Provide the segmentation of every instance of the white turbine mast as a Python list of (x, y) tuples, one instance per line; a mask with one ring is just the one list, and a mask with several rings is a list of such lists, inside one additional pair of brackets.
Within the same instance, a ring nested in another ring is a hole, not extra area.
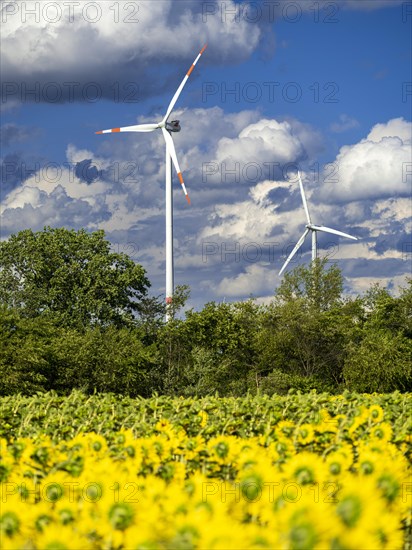
[(175, 93), (167, 109), (165, 116), (160, 122), (115, 128), (96, 132), (96, 134), (103, 134), (125, 132), (151, 132), (160, 129), (165, 139), (166, 151), (166, 171), (165, 169), (166, 181), (166, 320), (170, 320), (170, 307), (173, 301), (174, 285), (173, 239), (173, 207), (172, 176), (171, 167), (173, 162), (182, 189), (189, 204), (190, 200), (179, 165), (171, 133), (174, 132), (179, 132), (181, 128), (178, 120), (168, 122), (169, 117), (189, 77), (208, 44), (205, 44), (189, 69)]
[(312, 223), (310, 216), (307, 202), (301, 178), (299, 170), (298, 172), (298, 177), (301, 195), (304, 208), (307, 220), (307, 222), (305, 230), (292, 251), (288, 257), (279, 273), (281, 275), (293, 257), (302, 245), (309, 232), (312, 234), (312, 263), (317, 259), (317, 232), (324, 232), (344, 237), (355, 240), (359, 240), (357, 238), (346, 233), (323, 226), (316, 225)]

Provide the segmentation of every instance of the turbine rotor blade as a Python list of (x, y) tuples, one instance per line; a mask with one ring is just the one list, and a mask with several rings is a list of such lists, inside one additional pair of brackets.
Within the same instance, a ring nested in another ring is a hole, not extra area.
[(287, 259), (279, 273), (280, 276), (291, 260), (303, 243), (309, 231), (307, 228), (297, 243)]
[(314, 226), (315, 230), (337, 235), (351, 239), (356, 240), (358, 240), (358, 238), (350, 235), (346, 233), (333, 229), (323, 226)]
[(96, 132), (96, 134), (118, 133), (121, 132), (151, 132), (155, 130), (159, 127), (157, 123), (153, 123), (151, 124), (144, 124), (118, 128), (114, 128), (106, 130)]
[(167, 149), (170, 156), (174, 165), (176, 171), (184, 193), (189, 204), (190, 204), (190, 199), (187, 192), (177, 158), (177, 157), (172, 137), (166, 129), (162, 126), (162, 130), (166, 144)]
[(302, 198), (302, 200), (305, 211), (308, 223), (310, 224), (311, 222), (308, 207), (304, 190), (300, 174), (299, 170), (298, 173), (299, 184)]
[(205, 44), (191, 66), (174, 95), (169, 105), (163, 120), (162, 123), (166, 123), (167, 120), (177, 101), (190, 75), (201, 56), (207, 47), (207, 44)]

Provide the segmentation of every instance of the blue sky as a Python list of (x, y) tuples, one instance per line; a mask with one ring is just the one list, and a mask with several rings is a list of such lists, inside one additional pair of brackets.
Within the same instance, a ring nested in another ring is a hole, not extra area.
[[(196, 66), (173, 112), (181, 120), (182, 132), (174, 136), (177, 153), (192, 201), (190, 208), (175, 181), (175, 283), (191, 285), (193, 306), (199, 307), (208, 300), (269, 299), (280, 281), (279, 268), (304, 229), (305, 219), (293, 167), (301, 169), (313, 220), (357, 236), (359, 241), (320, 237), (320, 256), (327, 254), (342, 268), (347, 293), (363, 292), (374, 281), (396, 290), (411, 272), (411, 106), (412, 102), (411, 43), (412, 3), (394, 0), (278, 1), (249, 2), (184, 0), (91, 2), (87, 11), (75, 3), (2, 0), (2, 152), (2, 238), (27, 227), (40, 230), (46, 225), (105, 230), (115, 250), (127, 252), (147, 270), (155, 294), (164, 293), (164, 151), (161, 137), (157, 133), (96, 136), (95, 130), (159, 120), (188, 68), (205, 41), (209, 46)], [(291, 266), (310, 261), (310, 245), (307, 241)]]

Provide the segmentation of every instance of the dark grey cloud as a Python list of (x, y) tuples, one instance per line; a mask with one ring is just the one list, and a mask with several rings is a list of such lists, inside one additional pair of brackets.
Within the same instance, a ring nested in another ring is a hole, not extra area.
[(99, 178), (99, 171), (97, 166), (93, 165), (92, 159), (85, 159), (85, 160), (78, 162), (75, 167), (75, 173), (76, 177), (80, 179), (81, 182), (91, 183)]
[(20, 185), (29, 178), (38, 173), (44, 163), (44, 158), (31, 155), (26, 155), (20, 152), (13, 152), (5, 155), (0, 161), (0, 199), (2, 200), (11, 191)]
[(408, 269), (408, 263), (405, 259), (385, 258), (380, 259), (362, 258), (349, 260), (345, 261), (347, 272), (350, 277), (361, 277), (369, 278), (373, 277), (388, 278), (393, 278), (405, 274), (405, 269)]
[[(1, 76), (3, 101), (43, 102), (50, 103), (81, 101), (93, 101), (94, 97), (123, 102), (138, 101), (177, 87), (195, 57), (204, 43), (209, 42), (208, 52), (201, 64), (219, 65), (239, 62), (249, 57), (258, 46), (262, 34), (260, 21), (250, 21), (247, 17), (225, 16), (220, 9), (222, 2), (210, 2), (161, 0), (154, 2), (145, 0), (108, 2), (104, 0), (87, 4), (58, 1), (46, 4), (29, 0), (19, 3), (6, 0), (3, 5), (2, 58)], [(233, 0), (226, 0), (225, 8), (239, 12), (240, 8)], [(25, 15), (28, 10), (38, 11), (35, 16)]]
[(388, 223), (388, 227), (374, 239), (374, 243), (371, 248), (379, 255), (382, 256), (389, 251), (394, 250), (404, 254), (407, 253), (408, 245), (412, 240), (410, 233), (405, 231), (405, 224), (399, 221)]
[(40, 131), (39, 129), (22, 126), (12, 123), (8, 123), (0, 126), (0, 147), (4, 149), (4, 148), (8, 148), (12, 145), (16, 145), (29, 139), (35, 139), (38, 135)]

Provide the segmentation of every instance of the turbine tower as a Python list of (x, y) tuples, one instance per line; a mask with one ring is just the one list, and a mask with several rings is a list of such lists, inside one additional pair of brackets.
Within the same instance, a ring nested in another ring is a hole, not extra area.
[(179, 165), (171, 133), (174, 132), (179, 132), (181, 128), (178, 120), (168, 122), (171, 113), (189, 77), (207, 46), (207, 43), (203, 47), (186, 74), (174, 95), (167, 109), (165, 116), (160, 122), (115, 128), (96, 132), (96, 134), (103, 134), (125, 132), (150, 132), (160, 129), (164, 136), (166, 148), (165, 176), (166, 198), (166, 308), (166, 321), (170, 320), (170, 307), (172, 303), (174, 290), (174, 271), (173, 248), (173, 203), (172, 180), (172, 162), (174, 166), (183, 191), (189, 204), (190, 201)]
[(355, 240), (357, 240), (357, 238), (343, 232), (323, 226), (316, 225), (312, 223), (310, 216), (306, 198), (300, 174), (298, 170), (298, 178), (302, 200), (307, 220), (306, 228), (303, 234), (300, 238), (278, 274), (281, 275), (293, 257), (302, 245), (308, 233), (311, 232), (312, 240), (312, 263), (317, 259), (317, 232), (323, 232), (341, 236)]

